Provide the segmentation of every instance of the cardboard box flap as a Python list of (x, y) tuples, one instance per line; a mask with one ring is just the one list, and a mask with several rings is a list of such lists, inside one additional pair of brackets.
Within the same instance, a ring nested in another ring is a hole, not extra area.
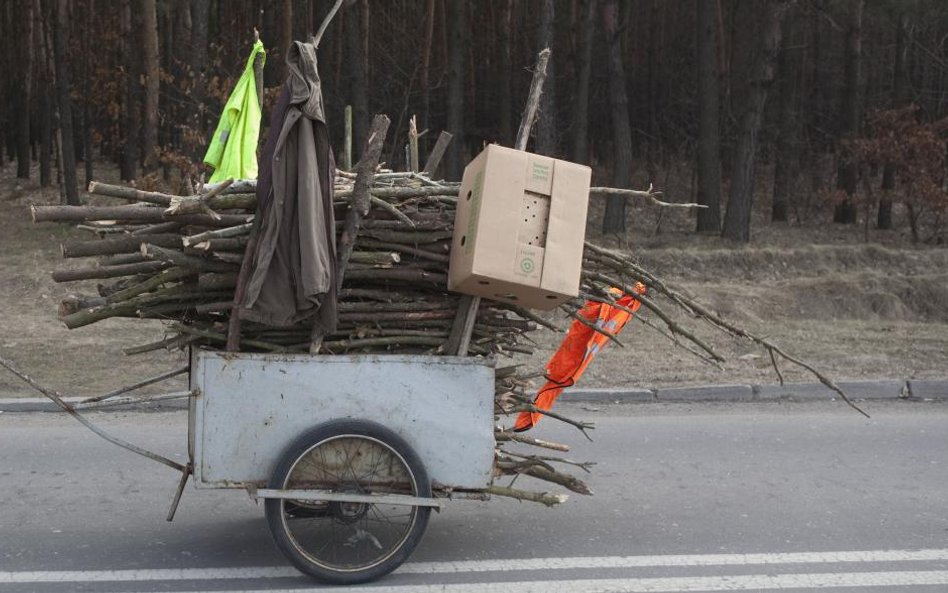
[(527, 155), (526, 164), (526, 169), (524, 177), (525, 181), (525, 191), (547, 196), (551, 195), (555, 170), (555, 160), (549, 157), (528, 153), (521, 153)]
[(540, 285), (543, 289), (559, 293), (574, 295), (578, 293), (581, 270), (586, 217), (588, 208), (588, 193), (592, 170), (588, 167), (564, 161), (557, 161), (554, 173), (549, 220), (547, 235), (544, 272)]

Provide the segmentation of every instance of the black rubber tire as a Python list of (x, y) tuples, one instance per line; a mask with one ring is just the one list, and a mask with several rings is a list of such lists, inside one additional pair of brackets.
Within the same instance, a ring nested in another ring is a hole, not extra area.
[[(277, 546), (296, 568), (322, 582), (342, 585), (362, 583), (377, 579), (389, 573), (406, 561), (423, 536), (431, 511), (430, 507), (409, 507), (414, 510), (413, 520), (407, 534), (397, 547), (382, 560), (362, 568), (341, 570), (321, 564), (301, 550), (288, 530), (286, 522), (288, 513), (291, 518), (298, 512), (293, 502), (279, 499), (266, 499), (265, 512), (270, 529)], [(341, 437), (362, 437), (379, 442), (399, 456), (414, 482), (414, 496), (428, 498), (432, 497), (431, 484), (420, 458), (405, 440), (391, 430), (377, 423), (363, 420), (338, 419), (316, 426), (295, 439), (284, 452), (272, 475), (269, 485), (270, 489), (285, 489), (290, 473), (298, 462), (311, 451), (323, 444)]]

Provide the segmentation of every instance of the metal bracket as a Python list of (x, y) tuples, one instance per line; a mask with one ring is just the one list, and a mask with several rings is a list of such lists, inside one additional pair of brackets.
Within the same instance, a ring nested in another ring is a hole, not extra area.
[(172, 522), (188, 479), (193, 472), (193, 464), (189, 461), (181, 473), (181, 477), (174, 497), (166, 519), (167, 522)]

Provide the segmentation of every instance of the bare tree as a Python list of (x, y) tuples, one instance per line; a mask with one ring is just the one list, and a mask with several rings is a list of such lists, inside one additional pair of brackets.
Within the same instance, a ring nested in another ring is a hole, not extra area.
[(738, 18), (742, 20), (738, 25), (735, 52), (737, 63), (734, 68), (736, 97), (734, 102), (738, 123), (737, 145), (735, 150), (729, 197), (721, 236), (737, 241), (750, 242), (750, 220), (753, 202), (758, 137), (769, 87), (773, 79), (773, 63), (780, 41), (781, 31), (780, 24), (786, 5), (776, 0), (755, 0), (738, 12)]
[(448, 179), (460, 179), (463, 170), (464, 120), (464, 87), (466, 70), (464, 66), (468, 44), (466, 15), (468, 4), (465, 0), (446, 0), (448, 27), (448, 46), (449, 50), (448, 63), (447, 124), (447, 131), (452, 134), (455, 140), (449, 145), (448, 156), (445, 166), (445, 174)]
[(512, 58), (512, 50), (511, 46), (513, 38), (512, 31), (513, 7), (513, 0), (503, 0), (501, 5), (500, 18), (501, 22), (498, 33), (501, 71), (499, 86), (499, 127), (502, 140), (508, 145), (513, 145), (515, 141), (514, 121), (512, 107), (515, 103), (513, 96), (513, 82), (510, 70), (510, 66)]
[(275, 65), (279, 80), (282, 81), (286, 79), (287, 73), (285, 58), (288, 54), (289, 47), (293, 41), (294, 4), (293, 0), (282, 0), (282, 5), (280, 9), (279, 35), (280, 53), (280, 58)]
[(59, 110), (59, 134), (63, 179), (64, 196), (66, 204), (73, 205), (79, 205), (76, 169), (72, 112), (70, 93), (70, 74), (66, 48), (69, 18), (68, 9), (68, 0), (58, 0), (53, 30), (54, 59)]
[[(33, 55), (32, 44), (19, 42), (14, 46), (17, 53), (16, 66), (18, 70), (18, 83), (13, 87), (16, 98), (16, 114), (15, 118), (16, 132), (17, 178), (30, 178), (31, 154), (31, 132), (30, 121), (32, 80), (33, 68), (32, 59)], [(31, 33), (33, 26), (33, 18), (32, 14), (33, 2), (16, 2), (16, 20), (14, 25), (20, 34), (27, 40), (31, 39)]]
[[(82, 60), (80, 73), (81, 79), (80, 87), (81, 101), (81, 120), (80, 124), (83, 160), (86, 186), (94, 179), (94, 165), (92, 145), (93, 139), (92, 105), (95, 99), (91, 91), (91, 70), (93, 66), (92, 60)], [(81, 38), (81, 47), (84, 54), (90, 55), (94, 39), (91, 33), (95, 24), (95, 0), (87, 0), (82, 17), (84, 21), (82, 28), (88, 33)]]
[[(191, 13), (190, 62), (190, 73), (194, 81), (189, 99), (191, 107), (188, 114), (189, 125), (193, 126), (204, 139), (208, 134), (208, 125), (204, 107), (205, 96), (209, 16), (209, 0), (191, 0)], [(192, 152), (192, 158), (199, 159), (203, 151), (203, 145), (197, 145)]]
[(579, 44), (577, 59), (577, 74), (575, 99), (573, 107), (574, 118), (572, 130), (571, 157), (573, 161), (583, 163), (588, 161), (588, 132), (590, 81), (592, 68), (592, 51), (595, 32), (597, 5), (596, 0), (585, 0), (581, 26), (581, 37)]
[(156, 0), (142, 0), (142, 44), (145, 80), (144, 109), (144, 124), (142, 149), (144, 160), (144, 172), (152, 172), (158, 169), (158, 119), (159, 97), (159, 62), (158, 29), (156, 6)]
[(702, 232), (720, 232), (720, 217), (721, 173), (720, 106), (720, 77), (717, 58), (718, 54), (718, 16), (717, 3), (704, 0), (695, 0), (697, 9), (697, 57), (699, 92), (699, 127), (697, 175), (697, 202), (708, 207), (697, 211), (697, 231)]
[[(632, 141), (625, 73), (621, 49), (619, 30), (619, 9), (617, 0), (606, 0), (601, 7), (602, 24), (608, 46), (609, 93), (612, 119), (614, 150), (614, 185), (619, 188), (628, 188), (631, 181)], [(625, 213), (626, 203), (625, 196), (607, 196), (602, 227), (603, 233), (624, 233), (626, 229)]]
[[(845, 87), (840, 118), (844, 125), (843, 139), (854, 139), (860, 135), (863, 111), (862, 102), (863, 85), (862, 66), (862, 25), (865, 0), (855, 0), (851, 3), (846, 42), (845, 75)], [(837, 173), (837, 189), (845, 192), (846, 197), (835, 206), (833, 221), (837, 223), (850, 224), (857, 222), (858, 208), (855, 202), (859, 173), (857, 165), (849, 159), (841, 159)]]
[[(369, 124), (369, 108), (368, 104), (369, 84), (368, 77), (365, 67), (366, 57), (364, 53), (367, 32), (363, 32), (360, 11), (368, 9), (358, 2), (354, 2), (346, 7), (343, 14), (347, 60), (347, 64), (349, 72), (349, 102), (353, 107), (353, 136), (357, 141), (358, 146), (366, 136)], [(353, 155), (354, 160), (360, 155)]]
[(123, 32), (123, 55), (125, 74), (123, 109), (124, 146), (120, 159), (120, 175), (123, 180), (129, 181), (136, 178), (140, 164), (141, 90), (139, 76), (141, 72), (139, 44), (135, 40), (139, 38), (140, 12), (132, 9), (131, 0), (123, 0), (121, 21)]
[(190, 46), (191, 66), (195, 76), (199, 76), (203, 74), (207, 61), (208, 32), (209, 22), (209, 0), (190, 0), (191, 8), (191, 41)]
[(553, 49), (547, 67), (547, 77), (544, 84), (543, 93), (540, 98), (540, 109), (537, 124), (537, 132), (535, 149), (537, 153), (555, 157), (557, 153), (556, 119), (555, 65), (557, 53), (553, 48), (554, 42), (555, 5), (554, 0), (541, 0), (539, 25), (538, 30), (538, 42), (537, 53), (547, 48)]
[(48, 38), (48, 21), (47, 12), (42, 8), (45, 3), (40, 0), (34, 0), (35, 25), (33, 30), (35, 53), (37, 64), (38, 79), (37, 90), (38, 94), (40, 150), (39, 154), (40, 176), (40, 187), (48, 187), (51, 183), (52, 129), (53, 104), (52, 97), (56, 95), (53, 81)]
[(428, 129), (430, 125), (430, 100), (431, 96), (430, 81), (431, 59), (434, 30), (434, 25), (436, 8), (436, 4), (435, 0), (426, 0), (425, 17), (424, 38), (422, 56), (422, 60), (419, 77), (422, 96), (421, 117), (420, 129)]
[(798, 100), (799, 48), (801, 44), (795, 38), (797, 18), (795, 14), (788, 14), (783, 23), (783, 42), (779, 53), (777, 71), (778, 130), (775, 144), (774, 165), (773, 198), (771, 217), (772, 222), (784, 222), (788, 220), (790, 205), (799, 168), (800, 146), (800, 118), (797, 104)]
[[(908, 50), (911, 45), (912, 37), (911, 26), (908, 13), (904, 6), (898, 10), (895, 58), (893, 76), (892, 107), (900, 107), (909, 102), (911, 88), (908, 79)], [(877, 229), (891, 229), (893, 224), (892, 217), (892, 201), (891, 194), (896, 185), (896, 167), (891, 163), (886, 163), (883, 170), (882, 189), (877, 217)]]

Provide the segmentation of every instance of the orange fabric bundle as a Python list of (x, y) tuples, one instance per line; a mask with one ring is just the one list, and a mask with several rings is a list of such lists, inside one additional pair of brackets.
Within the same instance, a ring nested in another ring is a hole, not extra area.
[[(609, 338), (575, 319), (556, 353), (550, 359), (546, 367), (547, 382), (538, 392), (533, 405), (543, 410), (550, 410), (564, 388), (572, 386), (578, 381), (594, 357), (605, 347)], [(625, 294), (617, 289), (612, 289), (613, 293), (619, 297), (615, 303), (621, 308), (600, 302), (588, 301), (579, 312), (580, 316), (613, 336), (617, 336), (642, 303), (633, 296)], [(518, 417), (514, 427), (517, 432), (528, 430), (538, 423), (542, 414), (538, 412), (521, 412)], [(646, 287), (638, 282), (633, 289), (637, 295), (645, 294)]]

